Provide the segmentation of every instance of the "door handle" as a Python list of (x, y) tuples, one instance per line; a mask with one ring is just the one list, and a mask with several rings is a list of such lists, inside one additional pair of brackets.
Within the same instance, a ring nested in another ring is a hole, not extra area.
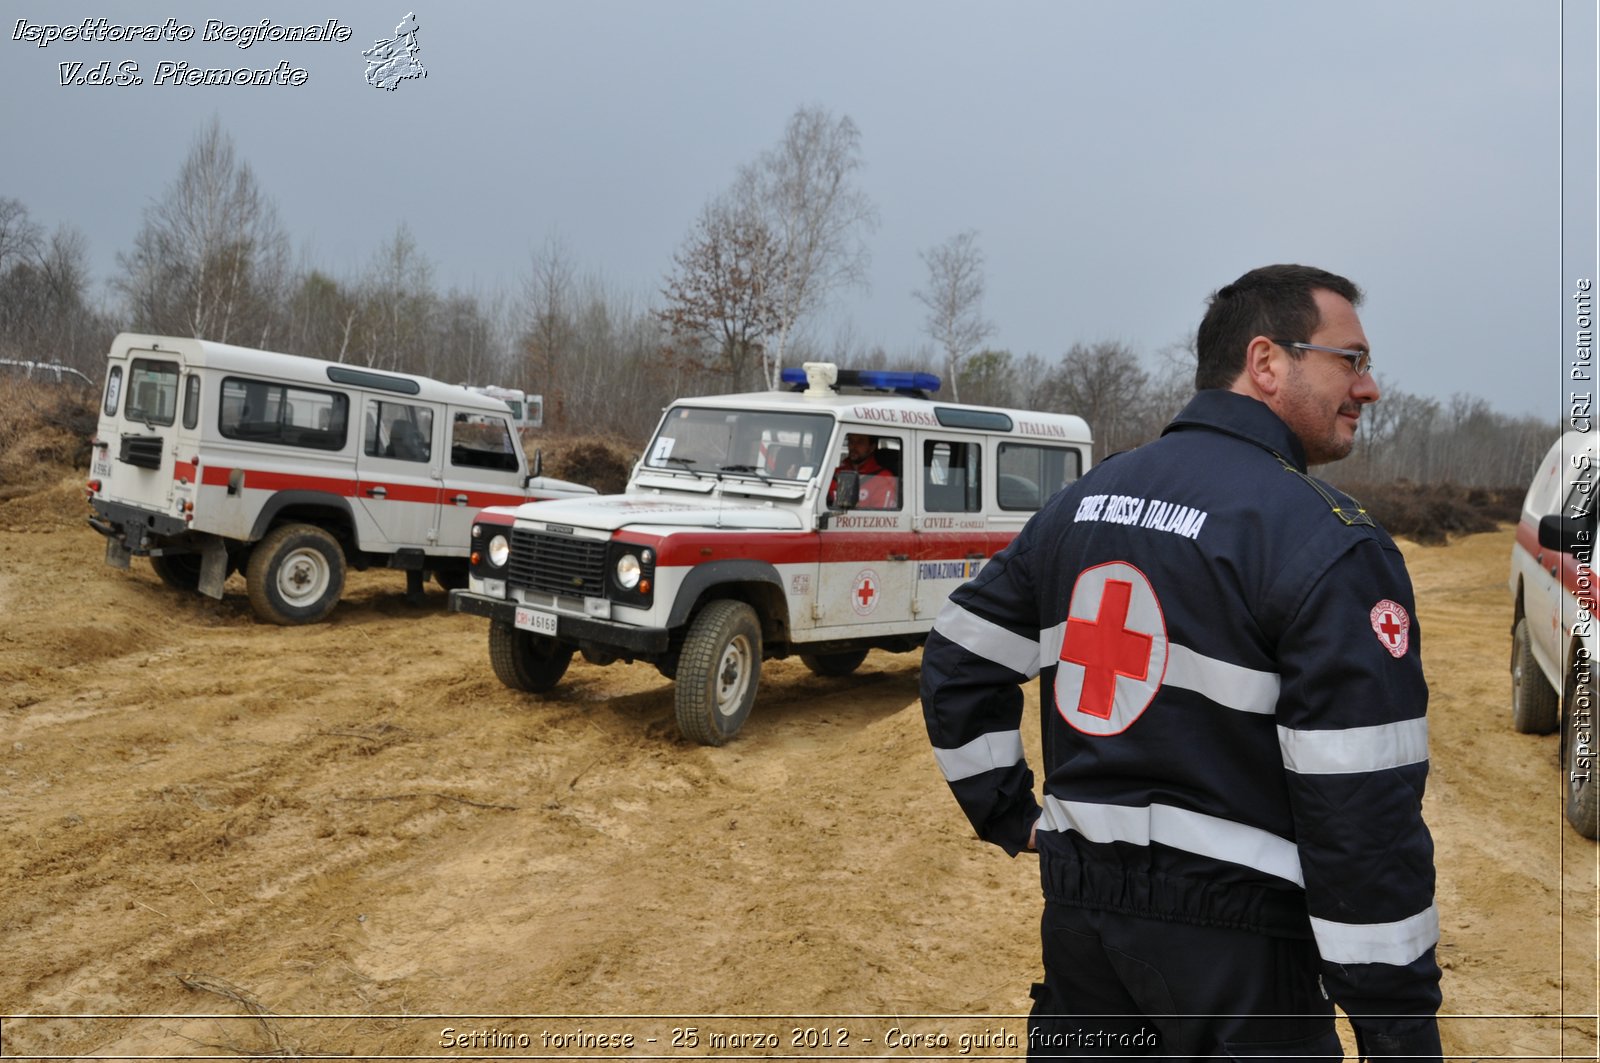
[(465, 493), (460, 493), (453, 496), (451, 500), (456, 506), (464, 506), (468, 504), (469, 500), (469, 496)]
[(982, 552), (970, 552), (965, 555), (965, 559), (970, 560), (983, 560), (988, 556)]
[(367, 496), (378, 499), (386, 498), (387, 490), (385, 486), (380, 485), (369, 487), (366, 491)]
[(905, 561), (909, 559), (909, 555), (904, 553), (890, 553), (887, 559), (891, 561)]

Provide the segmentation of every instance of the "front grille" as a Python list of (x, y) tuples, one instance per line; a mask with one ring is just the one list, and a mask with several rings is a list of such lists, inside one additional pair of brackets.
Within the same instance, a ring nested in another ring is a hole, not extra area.
[(511, 531), (511, 551), (506, 579), (512, 585), (557, 595), (575, 597), (604, 597), (606, 542), (518, 529)]

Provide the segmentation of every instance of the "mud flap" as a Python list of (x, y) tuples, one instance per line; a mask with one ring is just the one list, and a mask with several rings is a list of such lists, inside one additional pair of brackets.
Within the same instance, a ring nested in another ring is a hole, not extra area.
[(125, 570), (131, 568), (131, 552), (119, 537), (112, 536), (107, 538), (105, 563), (112, 567)]
[(221, 539), (207, 538), (201, 548), (202, 560), (197, 588), (200, 593), (218, 600), (223, 598), (223, 588), (228, 575), (228, 558), (226, 546)]

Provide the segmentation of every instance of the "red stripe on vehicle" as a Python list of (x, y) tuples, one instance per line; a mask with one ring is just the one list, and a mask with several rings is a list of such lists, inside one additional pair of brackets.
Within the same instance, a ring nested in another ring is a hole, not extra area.
[(1516, 539), (1517, 546), (1526, 552), (1548, 573), (1555, 558), (1560, 558), (1560, 578), (1563, 588), (1574, 596), (1582, 607), (1592, 612), (1595, 608), (1596, 576), (1592, 562), (1580, 562), (1570, 554), (1543, 547), (1539, 544), (1537, 524), (1525, 519), (1518, 524)]
[(772, 565), (883, 561), (898, 553), (914, 561), (962, 560), (975, 553), (990, 557), (1013, 539), (1015, 532), (975, 532), (966, 534), (911, 532), (805, 532), (789, 533), (707, 532), (654, 535), (630, 530), (616, 536), (626, 541), (644, 543), (656, 547), (658, 565), (687, 567), (718, 559), (748, 559), (766, 561)]

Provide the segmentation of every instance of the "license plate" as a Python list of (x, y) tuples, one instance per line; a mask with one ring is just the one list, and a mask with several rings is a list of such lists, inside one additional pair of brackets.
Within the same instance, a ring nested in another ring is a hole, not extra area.
[(97, 458), (92, 461), (91, 473), (94, 477), (103, 478), (110, 478), (112, 471), (110, 459), (101, 459)]
[(519, 606), (515, 612), (515, 624), (517, 628), (554, 638), (557, 634), (557, 618), (554, 614)]

